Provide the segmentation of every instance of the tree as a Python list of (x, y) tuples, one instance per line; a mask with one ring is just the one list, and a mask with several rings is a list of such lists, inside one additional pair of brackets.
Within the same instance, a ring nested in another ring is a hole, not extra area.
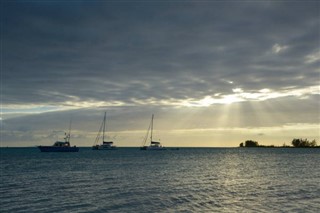
[(317, 146), (316, 140), (312, 140), (310, 143), (310, 146), (314, 147)]
[(248, 141), (245, 141), (245, 147), (258, 147), (259, 145), (257, 141), (250, 140), (246, 140)]
[(292, 145), (295, 147), (300, 147), (301, 145), (301, 140), (303, 139), (293, 139), (292, 141)]
[(292, 145), (295, 147), (313, 147), (317, 146), (317, 144), (315, 140), (311, 141), (311, 142), (307, 139), (301, 139), (303, 138), (297, 139), (296, 138), (292, 140)]

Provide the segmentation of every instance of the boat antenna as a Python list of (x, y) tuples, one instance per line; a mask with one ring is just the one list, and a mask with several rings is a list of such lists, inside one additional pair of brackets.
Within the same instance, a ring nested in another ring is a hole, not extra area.
[(72, 120), (72, 116), (70, 119), (69, 130), (69, 132), (67, 136), (66, 137), (66, 141), (69, 142), (70, 142), (71, 130)]

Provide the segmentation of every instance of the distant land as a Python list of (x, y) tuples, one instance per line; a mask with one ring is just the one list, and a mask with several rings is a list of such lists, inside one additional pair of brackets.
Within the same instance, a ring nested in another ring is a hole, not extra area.
[(301, 138), (299, 139), (296, 138), (291, 141), (292, 146), (284, 144), (282, 146), (266, 145), (258, 145), (260, 144), (256, 141), (252, 140), (247, 140), (244, 142), (240, 143), (239, 147), (253, 147), (270, 148), (320, 148), (320, 146), (318, 146), (316, 140), (309, 141), (308, 139), (303, 139)]

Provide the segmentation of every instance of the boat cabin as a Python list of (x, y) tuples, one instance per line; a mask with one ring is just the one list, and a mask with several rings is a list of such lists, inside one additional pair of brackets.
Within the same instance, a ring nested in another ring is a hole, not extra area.
[(103, 145), (112, 145), (114, 143), (110, 141), (110, 142), (103, 141)]
[(55, 142), (53, 146), (58, 147), (70, 147), (70, 143), (68, 142), (64, 142), (59, 141)]
[(152, 141), (151, 142), (151, 146), (157, 147), (161, 147), (161, 143), (160, 142)]

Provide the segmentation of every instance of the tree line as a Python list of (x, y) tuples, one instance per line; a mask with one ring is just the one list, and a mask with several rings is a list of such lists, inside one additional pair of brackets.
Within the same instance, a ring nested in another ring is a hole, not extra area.
[[(309, 141), (308, 139), (296, 138), (294, 138), (291, 143), (292, 145), (292, 147), (301, 148), (315, 148), (315, 147), (319, 148), (320, 146), (317, 146), (317, 144), (316, 140)], [(260, 144), (256, 141), (252, 140), (247, 140), (244, 142), (240, 143), (239, 147), (276, 147), (273, 145), (266, 146), (264, 145), (258, 145)], [(291, 147), (289, 146), (283, 145), (282, 147)]]

